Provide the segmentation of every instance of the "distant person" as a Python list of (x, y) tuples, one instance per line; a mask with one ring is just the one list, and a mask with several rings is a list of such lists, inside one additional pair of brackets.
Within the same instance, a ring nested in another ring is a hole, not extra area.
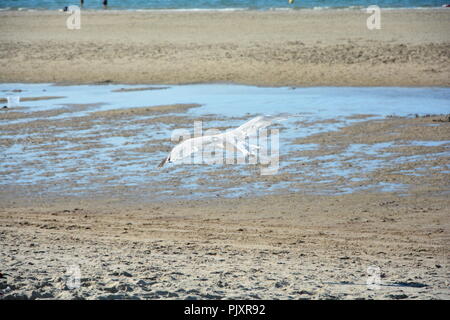
[[(107, 0), (103, 0), (102, 3), (104, 8), (106, 9), (107, 7)], [(80, 6), (82, 7), (84, 3), (84, 0), (80, 0)]]

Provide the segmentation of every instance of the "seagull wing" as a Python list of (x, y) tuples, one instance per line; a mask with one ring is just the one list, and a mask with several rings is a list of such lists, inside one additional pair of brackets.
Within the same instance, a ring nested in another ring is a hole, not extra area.
[(236, 129), (223, 133), (214, 135), (210, 135), (192, 138), (185, 140), (174, 147), (167, 157), (162, 160), (158, 167), (162, 167), (166, 162), (171, 161), (176, 162), (190, 156), (194, 153), (209, 147), (221, 148), (227, 150), (234, 151), (235, 148), (244, 155), (253, 154), (259, 147), (255, 145), (251, 145), (245, 142), (245, 138), (257, 135), (258, 130), (262, 129), (267, 127), (276, 121), (280, 121), (286, 119), (286, 116), (281, 117), (267, 116), (258, 116), (248, 121)]
[(214, 146), (223, 148), (224, 134), (218, 134), (216, 135), (211, 135), (203, 136), (187, 139), (175, 146), (166, 158), (160, 163), (159, 167), (162, 167), (166, 162), (170, 161), (175, 163), (185, 159), (198, 151), (202, 151), (209, 147)]
[(235, 136), (238, 139), (243, 139), (247, 137), (254, 136), (257, 134), (258, 130), (265, 128), (277, 121), (286, 119), (282, 117), (268, 116), (258, 116), (245, 123), (239, 127), (229, 132), (230, 134)]

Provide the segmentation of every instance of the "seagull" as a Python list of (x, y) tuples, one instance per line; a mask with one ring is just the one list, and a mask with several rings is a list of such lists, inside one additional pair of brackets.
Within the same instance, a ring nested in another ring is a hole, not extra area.
[(232, 148), (232, 152), (235, 148), (245, 156), (256, 156), (256, 151), (261, 148), (255, 145), (247, 144), (245, 141), (246, 138), (256, 134), (259, 130), (267, 127), (276, 121), (285, 120), (285, 117), (263, 116), (257, 116), (235, 129), (222, 133), (214, 135), (208, 135), (187, 139), (176, 145), (166, 157), (162, 160), (158, 166), (159, 168), (163, 167), (166, 163), (173, 163), (191, 156), (192, 154), (202, 150), (206, 147), (213, 146), (226, 150)]

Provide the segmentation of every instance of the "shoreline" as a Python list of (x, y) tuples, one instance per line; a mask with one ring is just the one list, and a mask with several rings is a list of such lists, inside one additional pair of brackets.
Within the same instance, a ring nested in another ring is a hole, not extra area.
[[(284, 84), (282, 85), (272, 84), (274, 85), (266, 84), (254, 84), (234, 82), (189, 82), (173, 83), (169, 82), (165, 83), (157, 83), (149, 82), (145, 83), (127, 82), (108, 82), (104, 83), (100, 82), (57, 82), (53, 83), (49, 82), (5, 82), (0, 81), (0, 84), (9, 84), (16, 85), (25, 84), (23, 85), (32, 84), (49, 84), (49, 85), (66, 87), (75, 86), (89, 86), (93, 85), (98, 86), (118, 85), (131, 86), (180, 86), (203, 85), (217, 85), (244, 86), (262, 88), (289, 88), (293, 89), (310, 88), (399, 88), (422, 89), (442, 89), (449, 88), (450, 85), (432, 85), (428, 86), (412, 85), (397, 86), (377, 85), (311, 85), (306, 84), (302, 85), (288, 85)], [(41, 98), (47, 100), (46, 96), (38, 97), (39, 100)], [(6, 102), (6, 98), (0, 98), (4, 102)], [(444, 115), (442, 114), (432, 114), (435, 115)]]
[[(321, 11), (364, 11), (368, 8), (364, 6), (351, 6), (349, 7), (271, 7), (267, 8), (241, 7), (209, 8), (131, 8), (127, 9), (113, 8), (86, 8), (82, 7), (81, 9), (86, 12), (92, 12), (96, 13), (100, 12), (105, 13), (109, 12), (113, 13), (122, 12), (151, 12), (211, 12), (245, 11), (256, 12), (299, 11), (310, 11), (314, 12)], [(45, 8), (16, 8), (7, 7), (3, 8), (0, 8), (0, 13), (3, 12), (61, 12), (64, 8), (57, 8), (53, 9)], [(380, 7), (381, 10), (393, 11), (398, 10), (450, 10), (448, 7), (441, 6), (434, 7), (430, 6), (428, 7)]]
[[(362, 6), (358, 7), (294, 7), (296, 8), (288, 7), (253, 8), (249, 7), (244, 8), (238, 7), (212, 8), (134, 8), (126, 9), (110, 8), (106, 9), (100, 8), (81, 8), (86, 11), (101, 12), (112, 12), (121, 11), (126, 12), (143, 11), (147, 12), (148, 11), (169, 11), (173, 12), (178, 11), (219, 11), (234, 10), (253, 11), (257, 12), (264, 11), (302, 11), (300, 10), (319, 11), (323, 10), (338, 11), (365, 10), (366, 6)], [(433, 7), (379, 7), (383, 10), (448, 10), (447, 7)], [(62, 10), (59, 8), (52, 9), (46, 8), (13, 8), (7, 7), (5, 8), (0, 8), (0, 12), (5, 11), (40, 11), (38, 12), (47, 11), (52, 12)]]
[(0, 82), (88, 84), (103, 82), (122, 84), (165, 84), (230, 83), (261, 86), (296, 86), (300, 87), (323, 86), (351, 86), (450, 87), (450, 37), (446, 31), (450, 28), (450, 9), (402, 10), (383, 11), (382, 30), (369, 31), (365, 25), (368, 14), (359, 10), (319, 10), (204, 12), (200, 11), (158, 12), (114, 11), (90, 11), (82, 13), (82, 26), (80, 30), (68, 30), (65, 25), (67, 13), (55, 11), (0, 11)]

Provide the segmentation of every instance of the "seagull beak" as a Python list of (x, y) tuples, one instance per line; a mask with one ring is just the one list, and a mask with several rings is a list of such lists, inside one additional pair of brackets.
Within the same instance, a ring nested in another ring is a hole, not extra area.
[(163, 167), (165, 163), (169, 160), (169, 156), (168, 156), (162, 160), (158, 166), (158, 168), (159, 168)]

